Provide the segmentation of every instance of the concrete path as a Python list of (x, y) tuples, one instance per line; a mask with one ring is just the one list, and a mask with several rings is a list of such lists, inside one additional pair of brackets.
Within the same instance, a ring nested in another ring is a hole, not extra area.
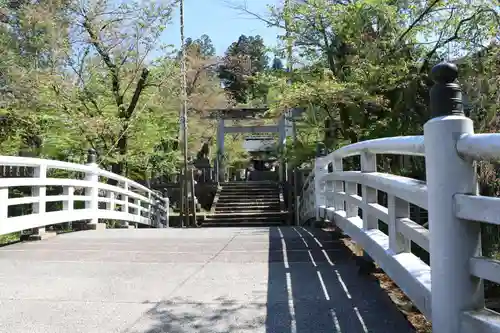
[(348, 250), (326, 233), (291, 227), (270, 228), (162, 229), (87, 231), (63, 235), (44, 241), (18, 244), (0, 248), (0, 333), (43, 333), (76, 332), (103, 333), (121, 332), (136, 333), (168, 332), (172, 333), (241, 332), (292, 333), (313, 333), (334, 332), (409, 333), (414, 331), (376, 283), (360, 276)]

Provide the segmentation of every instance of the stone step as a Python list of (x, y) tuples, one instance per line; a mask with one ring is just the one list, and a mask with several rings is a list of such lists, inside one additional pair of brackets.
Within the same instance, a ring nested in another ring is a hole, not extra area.
[(252, 192), (249, 191), (245, 192), (221, 192), (218, 197), (243, 197), (247, 196), (256, 197), (264, 197), (262, 198), (271, 197), (279, 197), (279, 192)]
[(269, 185), (278, 186), (278, 183), (274, 181), (271, 181), (264, 180), (260, 181), (231, 181), (219, 183), (223, 186), (230, 186), (247, 185), (262, 186)]
[(237, 198), (232, 197), (228, 198), (223, 198), (219, 197), (218, 203), (228, 203), (237, 202), (235, 203), (241, 202), (250, 203), (271, 202), (277, 203), (280, 201), (279, 198), (280, 197), (260, 198), (253, 197)]
[(281, 218), (285, 216), (287, 216), (287, 212), (278, 212), (274, 211), (276, 212), (270, 212), (248, 213), (219, 213), (215, 215), (211, 214), (206, 215), (205, 219), (216, 218), (244, 218), (248, 219), (255, 218), (261, 218), (276, 217)]
[(274, 212), (279, 212), (281, 211), (281, 207), (279, 205), (275, 206), (257, 206), (249, 205), (247, 206), (240, 207), (228, 206), (216, 206), (215, 209), (216, 212), (220, 212), (229, 211), (234, 212), (243, 211), (241, 212), (255, 210), (262, 211), (267, 212), (265, 211)]
[(279, 204), (263, 204), (261, 205), (253, 203), (248, 203), (245, 205), (234, 205), (218, 204), (214, 207), (217, 209), (229, 209), (234, 210), (243, 209), (241, 210), (250, 209), (272, 209), (272, 210), (276, 209), (280, 209), (281, 205)]
[(219, 192), (222, 193), (261, 193), (265, 194), (270, 193), (280, 193), (280, 191), (276, 190), (271, 190), (265, 189), (267, 190), (257, 189), (229, 189), (231, 190), (225, 189), (223, 189)]
[(249, 200), (227, 201), (220, 201), (220, 200), (216, 203), (217, 207), (221, 206), (228, 207), (237, 207), (249, 205), (252, 206), (252, 205), (263, 206), (272, 206), (276, 205), (279, 206), (281, 202), (278, 199), (274, 200)]
[(223, 192), (242, 191), (254, 191), (273, 192), (279, 192), (279, 189), (277, 188), (263, 188), (245, 187), (238, 187), (230, 188), (224, 187), (220, 190)]
[(284, 225), (284, 223), (279, 221), (254, 222), (246, 222), (224, 221), (220, 221), (218, 222), (204, 222), (200, 225), (203, 227), (210, 227), (214, 228), (221, 227), (264, 227), (279, 226)]
[(270, 197), (279, 197), (279, 193), (272, 192), (268, 193), (258, 192), (222, 192), (219, 194), (219, 198), (222, 197), (237, 197), (235, 198), (244, 197), (261, 197), (265, 198)]
[(271, 205), (273, 206), (267, 205), (257, 205), (237, 206), (223, 206), (217, 205), (215, 208), (216, 211), (236, 211), (236, 212), (240, 210), (243, 211), (253, 210), (272, 211), (281, 211), (280, 209), (280, 205)]
[(219, 196), (219, 202), (218, 200), (217, 204), (221, 203), (232, 204), (236, 204), (234, 205), (240, 204), (255, 203), (259, 205), (261, 204), (274, 203), (279, 203), (280, 201), (278, 197), (274, 198), (220, 198)]
[(277, 195), (281, 192), (273, 190), (249, 190), (245, 189), (237, 190), (224, 190), (224, 189), (220, 191), (220, 194), (263, 194), (261, 195), (269, 194), (273, 194)]
[[(276, 220), (280, 220), (280, 218), (278, 217), (271, 217), (267, 218), (263, 218), (261, 219), (255, 218), (239, 218), (235, 220), (242, 221), (256, 221), (254, 220), (261, 221)], [(227, 211), (229, 212), (217, 212), (214, 214), (223, 214), (242, 213), (247, 214), (258, 213), (262, 213), (265, 211), (249, 211), (243, 212), (239, 211), (237, 212), (233, 212)], [(235, 219), (233, 218), (217, 218), (217, 220), (222, 220), (227, 221)], [(279, 213), (279, 211), (274, 212), (277, 213)]]
[(242, 183), (238, 184), (234, 184), (230, 185), (226, 184), (219, 184), (224, 188), (279, 188), (279, 185), (273, 184), (261, 184)]

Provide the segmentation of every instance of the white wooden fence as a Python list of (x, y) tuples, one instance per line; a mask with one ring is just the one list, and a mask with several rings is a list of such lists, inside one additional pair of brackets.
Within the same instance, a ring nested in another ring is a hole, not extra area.
[[(33, 168), (33, 177), (15, 177), (9, 176), (0, 178), (0, 235), (32, 229), (42, 229), (47, 226), (76, 221), (88, 221), (88, 227), (97, 228), (99, 220), (115, 220), (147, 225), (154, 227), (167, 227), (169, 222), (169, 203), (168, 198), (164, 198), (157, 193), (131, 180), (99, 168), (94, 162), (84, 165), (52, 160), (22, 157), (0, 156), (0, 167), (10, 167)], [(16, 206), (26, 208), (19, 210), (13, 215), (11, 209)], [(51, 211), (47, 211), (48, 203), (53, 203)], [(56, 194), (52, 195), (46, 192), (52, 188)], [(109, 180), (115, 181), (116, 185), (110, 185)], [(77, 202), (81, 203), (79, 208)]]
[[(434, 333), (485, 333), (500, 332), (500, 314), (485, 308), (484, 300), (483, 279), (500, 283), (500, 261), (481, 256), (480, 223), (500, 224), (500, 198), (480, 196), (477, 188), (475, 164), (480, 160), (500, 160), (500, 134), (474, 134), (472, 120), (452, 110), (448, 114), (434, 117), (424, 125), (424, 136), (392, 137), (361, 142), (343, 147), (326, 156), (316, 158), (314, 170), (307, 179), (302, 192), (299, 210), (301, 223), (312, 218), (317, 220), (326, 219), (332, 221), (364, 249), (369, 256), (384, 270), (432, 323)], [(425, 156), (426, 182), (400, 176), (377, 172), (376, 154), (391, 154)], [(428, 210), (429, 230), (410, 220), (409, 203)], [(343, 169), (343, 158), (360, 154), (361, 171), (348, 171)], [(411, 253), (411, 241), (430, 253), (430, 266)], [(377, 190), (388, 194), (388, 206), (381, 206), (377, 200)], [(378, 227), (379, 220), (388, 225), (388, 233), (381, 232)], [(358, 183), (362, 186), (362, 194), (358, 196)]]

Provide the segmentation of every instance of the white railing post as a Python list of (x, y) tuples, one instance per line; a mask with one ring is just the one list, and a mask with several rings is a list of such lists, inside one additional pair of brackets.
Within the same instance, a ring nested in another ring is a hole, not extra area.
[[(147, 208), (147, 212), (146, 216), (151, 226), (154, 226), (154, 224), (152, 220), (152, 212), (154, 208), (154, 204), (155, 198), (152, 192), (151, 191), (151, 189), (148, 190), (150, 190), (147, 194), (148, 200), (148, 202), (146, 206)], [(156, 227), (160, 227), (159, 225)]]
[[(129, 214), (129, 198), (128, 194), (123, 194), (121, 195), (123, 203), (121, 207), (121, 211), (127, 214)], [(123, 187), (124, 191), (128, 192), (129, 190), (129, 186), (128, 182), (124, 182), (123, 185)], [(129, 222), (127, 221), (122, 221), (121, 224), (122, 227), (128, 228), (129, 226)]]
[[(72, 186), (64, 186), (63, 189), (63, 195), (67, 196), (67, 199), (63, 201), (63, 210), (66, 211), (73, 211), (74, 209), (74, 187)], [(67, 228), (70, 229), (72, 228), (72, 222), (68, 222), (66, 225)]]
[(116, 199), (116, 193), (110, 190), (108, 192), (107, 190), (106, 196), (108, 200), (108, 201), (106, 204), (106, 210), (113, 211), (115, 211), (116, 205), (115, 201)]
[[(132, 201), (133, 205), (137, 206), (133, 208), (132, 209), (132, 215), (138, 216), (140, 219), (141, 213), (141, 200), (137, 199), (138, 198), (133, 198)], [(128, 225), (129, 225), (128, 227), (133, 229), (134, 228), (138, 228), (138, 224), (134, 222), (129, 222)]]
[(319, 142), (316, 148), (316, 156), (314, 168), (314, 200), (315, 218), (315, 222), (319, 222), (321, 219), (319, 206), (326, 205), (324, 194), (324, 185), (322, 179), (325, 174), (325, 169), (324, 162), (322, 159), (326, 154), (326, 148), (323, 143)]
[[(346, 217), (348, 218), (353, 217), (357, 217), (358, 215), (358, 207), (357, 205), (350, 202), (346, 202)], [(348, 195), (357, 195), (357, 183), (353, 182), (345, 182), (345, 193)]]
[(484, 297), (481, 279), (471, 277), (469, 266), (470, 257), (480, 255), (480, 224), (466, 221), (456, 218), (454, 207), (454, 195), (458, 193), (477, 194), (475, 167), (472, 160), (463, 159), (457, 154), (456, 143), (460, 136), (473, 133), (473, 121), (464, 116), (460, 88), (456, 82), (458, 71), (455, 65), (443, 62), (433, 68), (432, 73), (435, 84), (431, 91), (431, 119), (424, 125), (425, 158), (428, 195), (428, 205), (430, 237), (430, 256), (432, 284), (432, 312), (431, 319), (434, 333), (467, 333), (460, 330), (461, 312), (484, 307)]
[(168, 195), (165, 195), (164, 199), (163, 197), (165, 208), (166, 209), (164, 215), (165, 213), (165, 227), (168, 228), (169, 226), (170, 211), (169, 208), (169, 199)]
[(405, 218), (409, 218), (410, 214), (409, 203), (391, 194), (388, 194), (388, 211), (389, 217), (388, 221), (389, 237), (389, 246), (390, 250), (396, 254), (404, 252), (411, 252), (411, 242), (402, 234), (398, 232), (397, 224), (398, 224), (400, 219)]
[[(32, 214), (38, 214), (43, 215), (46, 211), (46, 185), (38, 185), (32, 187), (32, 196), (37, 198), (36, 202), (32, 204)], [(34, 168), (34, 172), (33, 177), (37, 178), (42, 180), (47, 178), (47, 164), (41, 164)], [(46, 232), (45, 226), (43, 227), (33, 228), (33, 237), (42, 237)], [(45, 218), (42, 216), (35, 217), (39, 219)]]
[(3, 226), (7, 223), (8, 213), (8, 206), (9, 192), (9, 188), (7, 187), (0, 187), (0, 234), (3, 234), (3, 230), (2, 232)]
[[(325, 204), (326, 208), (333, 207), (334, 205), (334, 197), (333, 199), (334, 191), (334, 181), (330, 179), (326, 181), (325, 188)], [(333, 172), (333, 162), (329, 162), (327, 166), (327, 174), (329, 174)], [(326, 219), (329, 216), (325, 216)], [(326, 215), (326, 210), (325, 213)]]
[[(377, 163), (376, 154), (371, 153), (367, 152), (363, 152), (360, 157), (361, 161), (361, 173), (377, 172)], [(377, 190), (362, 184), (362, 200), (366, 205), (378, 202), (377, 197)], [(363, 229), (367, 230), (372, 229), (378, 229), (378, 220), (375, 216), (371, 215), (366, 211), (363, 211)]]
[[(344, 192), (344, 182), (341, 180), (335, 180), (333, 184), (334, 197), (334, 207), (335, 211), (342, 211), (345, 209), (344, 204), (345, 201), (340, 196), (335, 194), (340, 192)], [(342, 172), (343, 170), (343, 160), (344, 159), (335, 157), (333, 161), (333, 172)]]
[(159, 194), (157, 198), (155, 200), (156, 212), (155, 212), (158, 225), (158, 228), (167, 228), (171, 225), (169, 225), (170, 213), (169, 206), (170, 208), (170, 199), (168, 198), (168, 194), (167, 190), (163, 190), (163, 193)]
[(85, 180), (89, 183), (85, 190), (85, 195), (90, 199), (85, 201), (85, 208), (91, 210), (91, 217), (89, 221), (85, 227), (93, 230), (101, 230), (106, 228), (106, 223), (99, 223), (98, 212), (99, 193), (98, 192), (99, 189), (98, 184), (99, 183), (98, 166), (96, 162), (97, 158), (96, 151), (93, 149), (88, 149), (87, 164), (91, 169), (90, 171), (86, 173)]
[(321, 180), (325, 174), (320, 161), (318, 164), (318, 158), (316, 158), (315, 174), (314, 181), (314, 206), (316, 210), (316, 222), (321, 221), (321, 216), (319, 207), (327, 204), (326, 203), (324, 193), (324, 188), (325, 184)]

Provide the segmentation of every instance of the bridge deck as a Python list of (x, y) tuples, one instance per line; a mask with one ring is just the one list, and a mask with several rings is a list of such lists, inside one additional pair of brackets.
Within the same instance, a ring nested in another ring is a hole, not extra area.
[(306, 333), (338, 332), (405, 333), (414, 331), (377, 284), (357, 275), (357, 269), (346, 247), (326, 233), (298, 228), (282, 228), (178, 229), (153, 229), (90, 231), (68, 234), (44, 241), (11, 245), (0, 249), (0, 332), (51, 332), (100, 332), (104, 333), (119, 332), (140, 333), (229, 332)]

